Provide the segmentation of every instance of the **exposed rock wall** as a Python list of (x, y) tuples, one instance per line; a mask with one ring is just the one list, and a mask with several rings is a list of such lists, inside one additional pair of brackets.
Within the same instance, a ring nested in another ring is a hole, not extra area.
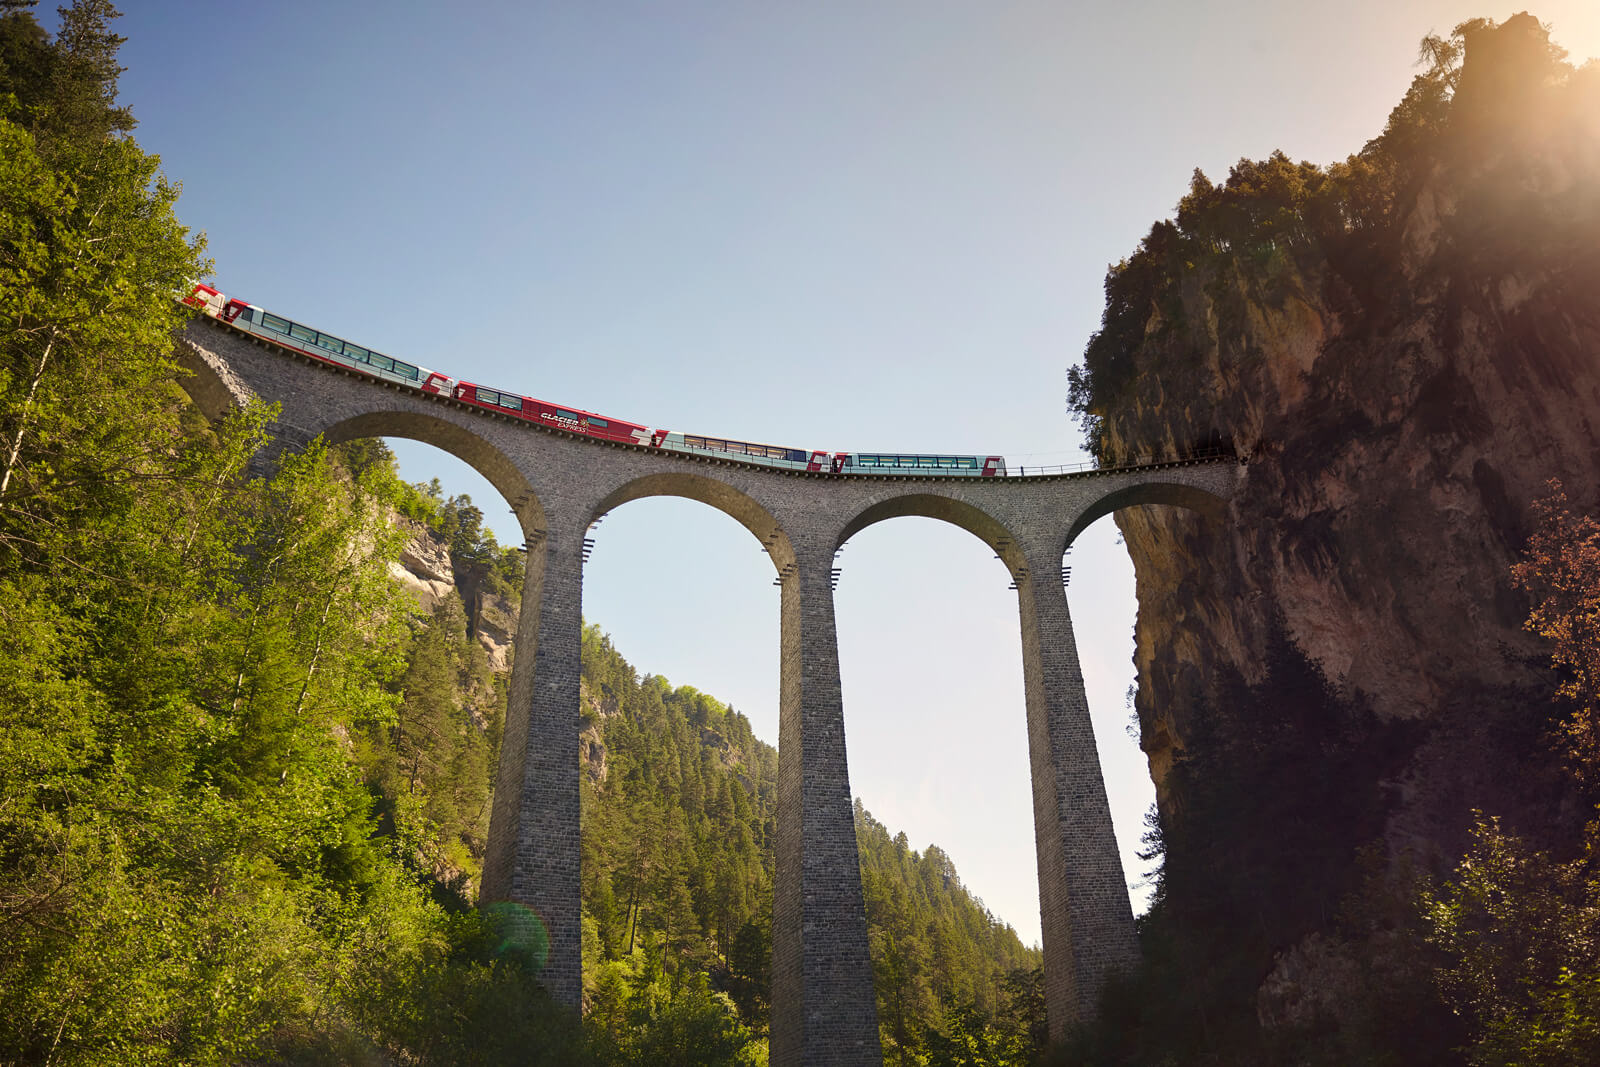
[(483, 648), (490, 669), (497, 674), (509, 674), (513, 640), (520, 608), (517, 600), (492, 592), (470, 575), (461, 573), (453, 565), (448, 544), (420, 523), (397, 517), (409, 535), (398, 564), (391, 565), (391, 575), (414, 599), (420, 611), (428, 612), (452, 594), (458, 595), (463, 603), (472, 636)]
[(1557, 477), (1580, 508), (1600, 504), (1600, 69), (1555, 78), (1543, 32), (1529, 16), (1516, 16), (1500, 28), (1470, 36), (1446, 135), (1430, 165), (1400, 193), (1389, 229), (1357, 255), (1319, 255), (1303, 246), (1276, 260), (1269, 279), (1246, 263), (1208, 267), (1181, 281), (1181, 314), (1153, 309), (1130, 386), (1103, 414), (1106, 451), (1125, 454), (1223, 435), (1253, 457), (1226, 522), (1209, 524), (1179, 509), (1138, 508), (1117, 514), (1138, 578), (1137, 705), (1153, 774), (1164, 797), (1173, 759), (1224, 671), (1258, 680), (1269, 627), (1276, 621), (1341, 691), (1367, 703), (1381, 720), (1414, 720), (1424, 739), (1401, 778), (1388, 843), (1448, 854), (1470, 807), (1519, 787), (1481, 728), (1549, 696), (1544, 649), (1521, 628), (1528, 606), (1507, 575), (1528, 534), (1528, 505)]

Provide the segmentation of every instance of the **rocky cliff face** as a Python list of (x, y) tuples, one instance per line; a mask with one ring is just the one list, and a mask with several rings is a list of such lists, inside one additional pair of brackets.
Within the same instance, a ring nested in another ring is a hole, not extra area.
[[(1360, 221), (1348, 195), (1331, 224), (1276, 223), (1216, 255), (1169, 271), (1167, 287), (1147, 303), (1124, 387), (1098, 396), (1102, 455), (1113, 457), (1223, 437), (1249, 457), (1244, 486), (1222, 523), (1173, 509), (1143, 508), (1117, 514), (1138, 579), (1137, 705), (1153, 775), (1165, 801), (1173, 762), (1202, 714), (1216, 715), (1219, 677), (1259, 680), (1270, 630), (1277, 624), (1342, 694), (1370, 708), (1380, 722), (1412, 721), (1417, 744), (1397, 777), (1350, 784), (1394, 793), (1386, 845), (1451, 856), (1470, 807), (1548, 805), (1494, 740), (1496, 725), (1550, 699), (1545, 650), (1521, 628), (1528, 606), (1507, 575), (1528, 534), (1528, 505), (1557, 477), (1579, 508), (1600, 505), (1600, 69), (1557, 64), (1536, 20), (1523, 15), (1464, 35), (1464, 63), (1436, 79), (1445, 99), (1418, 135), (1428, 142), (1399, 168), (1377, 142), (1349, 165), (1355, 175), (1388, 167), (1395, 173), (1381, 224)], [(1206, 220), (1192, 218), (1184, 249), (1229, 245), (1204, 235)]]
[(391, 575), (414, 599), (420, 611), (426, 613), (453, 594), (461, 598), (471, 635), (484, 650), (489, 668), (497, 674), (509, 674), (512, 647), (520, 608), (517, 600), (490, 591), (470, 573), (464, 573), (452, 563), (448, 544), (421, 523), (396, 516), (409, 535), (399, 563), (391, 565)]

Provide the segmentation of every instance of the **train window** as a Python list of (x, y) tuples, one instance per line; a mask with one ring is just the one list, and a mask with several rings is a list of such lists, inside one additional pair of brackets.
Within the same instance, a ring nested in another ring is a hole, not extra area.
[(967, 469), (976, 469), (978, 465), (976, 457), (963, 457), (960, 461), (960, 466)]
[(360, 361), (368, 361), (370, 354), (367, 350), (359, 346), (346, 342), (344, 346), (344, 350), (346, 354)]
[(325, 349), (331, 352), (338, 353), (343, 353), (343, 343), (340, 339), (326, 335), (319, 334), (316, 341), (317, 346)]
[(280, 333), (288, 334), (290, 331), (291, 324), (286, 320), (269, 313), (263, 313), (262, 320), (262, 324), (268, 328)]
[(295, 338), (309, 342), (315, 343), (317, 335), (315, 331), (297, 324), (290, 323), (290, 335)]
[(370, 355), (369, 363), (378, 369), (387, 370), (392, 368), (394, 361), (389, 357), (373, 352)]
[(956, 460), (951, 457), (940, 457), (938, 461), (938, 466), (942, 468), (952, 468), (958, 465)]
[(480, 387), (476, 389), (476, 398), (479, 402), (492, 405), (498, 405), (500, 402), (500, 396), (498, 392)]
[(499, 401), (500, 406), (513, 411), (522, 411), (522, 397), (505, 394), (500, 394)]
[(420, 376), (419, 368), (415, 366), (396, 360), (393, 364), (393, 368), (395, 372), (411, 380), (417, 380)]
[(591, 426), (599, 428), (607, 428), (609, 423), (605, 420), (597, 417), (591, 416), (586, 420)]
[(568, 420), (575, 422), (583, 422), (582, 417), (575, 413), (567, 410), (557, 409), (556, 414), (557, 418)]

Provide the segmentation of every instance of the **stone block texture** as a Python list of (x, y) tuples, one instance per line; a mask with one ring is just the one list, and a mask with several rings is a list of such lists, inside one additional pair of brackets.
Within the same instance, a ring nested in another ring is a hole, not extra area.
[(483, 905), (509, 910), (545, 958), (541, 979), (556, 999), (577, 1009), (581, 999), (578, 695), (582, 606), (582, 539), (591, 524), (617, 505), (645, 496), (678, 495), (716, 506), (744, 525), (769, 553), (783, 589), (771, 1062), (780, 1067), (879, 1064), (881, 1059), (849, 785), (830, 569), (834, 553), (857, 531), (890, 517), (920, 515), (952, 522), (979, 537), (1006, 563), (1016, 581), (1022, 638), (1049, 1021), (1053, 1035), (1091, 1012), (1108, 977), (1137, 963), (1136, 939), (1059, 569), (1070, 540), (1096, 518), (1122, 507), (1161, 503), (1214, 512), (1232, 494), (1241, 474), (1237, 463), (1187, 463), (1108, 472), (998, 479), (810, 474), (603, 442), (539, 426), (329, 365), (205, 318), (195, 318), (180, 346), (195, 403), (215, 419), (251, 395), (281, 405), (275, 432), (278, 448), (372, 436), (410, 438), (433, 444), (472, 465), (503, 494), (521, 523), (528, 546), (528, 570), (481, 895)]

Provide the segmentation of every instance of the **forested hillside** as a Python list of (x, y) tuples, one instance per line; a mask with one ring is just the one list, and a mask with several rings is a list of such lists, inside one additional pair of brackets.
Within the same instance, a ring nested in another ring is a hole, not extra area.
[[(587, 750), (584, 801), (585, 982), (593, 1016), (616, 1021), (641, 984), (662, 976), (698, 972), (729, 993), (748, 1026), (763, 1027), (767, 1004), (777, 751), (753, 736), (747, 718), (692, 687), (673, 687), (660, 675), (640, 678), (593, 625), (584, 634), (583, 669)], [(918, 854), (902, 834), (894, 837), (857, 802), (856, 824), (885, 1052), (891, 1062), (1026, 1064), (1036, 1049), (1042, 1023), (1042, 995), (1037, 989), (1040, 958), (966, 892), (949, 857), (934, 845)]]
[[(715, 698), (635, 672), (594, 628), (585, 635), (585, 1021), (550, 1006), (537, 984), (537, 960), (504, 948), (493, 918), (473, 908), (505, 703), (506, 619), (514, 611), (522, 560), (488, 535), (470, 501), (402, 483), (380, 442), (285, 454), (266, 478), (248, 469), (274, 413), (258, 405), (211, 425), (186, 401), (172, 343), (186, 316), (172, 296), (210, 266), (175, 214), (176, 190), (131, 137), (132, 117), (117, 105), (115, 11), (103, 0), (77, 0), (52, 39), (20, 2), (0, 5), (0, 1063), (28, 1064), (194, 1063), (708, 1064), (764, 1062), (775, 752)], [(1037, 958), (963, 890), (950, 859), (933, 846), (920, 853), (857, 811), (886, 1046), (897, 1063), (1027, 1063), (1038, 1030)], [(433, 576), (406, 580), (425, 556)]]

